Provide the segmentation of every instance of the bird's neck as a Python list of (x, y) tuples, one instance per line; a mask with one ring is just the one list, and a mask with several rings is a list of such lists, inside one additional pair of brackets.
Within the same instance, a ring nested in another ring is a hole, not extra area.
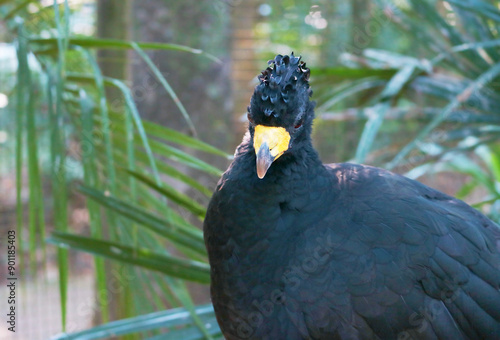
[(264, 185), (269, 187), (276, 186), (291, 189), (295, 186), (299, 186), (303, 185), (314, 186), (314, 182), (319, 176), (323, 175), (326, 171), (316, 151), (310, 142), (302, 144), (299, 149), (290, 150), (277, 159), (271, 166), (263, 179), (259, 179), (256, 172), (256, 159), (255, 152), (251, 140), (247, 139), (239, 146), (235, 155), (235, 159), (230, 170), (233, 174), (237, 174), (245, 179), (252, 186), (256, 185), (260, 187)]
[[(243, 142), (238, 148), (234, 160), (219, 182), (215, 195), (216, 209), (220, 223), (212, 223), (206, 235), (212, 238), (212, 247), (223, 252), (229, 241), (246, 248), (258, 245), (261, 241), (272, 242), (279, 248), (289, 247), (283, 233), (296, 237), (312, 223), (319, 221), (328, 213), (335, 197), (332, 192), (334, 177), (329, 175), (312, 146), (304, 146), (280, 157), (271, 166), (262, 180), (257, 177), (255, 151), (251, 143)], [(254, 253), (241, 250), (246, 255), (232, 271), (243, 271), (256, 263), (255, 256), (262, 256), (262, 253)], [(270, 266), (275, 265), (275, 253), (264, 261)]]
[[(276, 160), (269, 169), (264, 178), (259, 179), (256, 172), (256, 160), (255, 151), (251, 143), (244, 142), (238, 148), (233, 162), (219, 183), (216, 193), (219, 204), (217, 209), (225, 224), (221, 224), (213, 233), (221, 240), (221, 244), (226, 244), (230, 239), (239, 244), (250, 246), (258, 244), (262, 240), (274, 240), (275, 244), (286, 246), (286, 239), (282, 237), (284, 231), (288, 231), (292, 235), (297, 235), (309, 225), (323, 218), (333, 204), (335, 197), (332, 193), (335, 177), (331, 176), (321, 162), (315, 150), (310, 146), (302, 146), (300, 150), (296, 149)], [(251, 255), (247, 263), (254, 263)], [(274, 261), (270, 256), (269, 261)]]

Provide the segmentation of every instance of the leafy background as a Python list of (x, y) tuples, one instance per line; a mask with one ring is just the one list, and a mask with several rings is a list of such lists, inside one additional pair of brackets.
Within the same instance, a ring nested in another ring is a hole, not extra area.
[[(50, 334), (55, 339), (97, 339), (114, 337), (128, 339), (196, 339), (221, 337), (208, 297), (209, 269), (201, 231), (206, 205), (218, 177), (226, 167), (245, 127), (232, 81), (239, 70), (259, 70), (277, 53), (301, 52), (311, 68), (317, 106), (314, 140), (324, 162), (353, 161), (381, 166), (426, 182), (466, 201), (500, 222), (500, 116), (497, 104), (500, 98), (499, 2), (486, 0), (408, 1), (199, 1), (40, 1), (0, 0), (1, 37), (0, 52), (0, 138), (2, 186), (9, 192), (1, 205), (13, 207), (14, 219), (2, 219), (0, 234), (15, 228), (18, 242), (18, 272), (24, 282), (47, 282), (56, 276), (61, 314), (58, 334)], [(89, 270), (94, 297), (84, 316), (91, 322), (84, 331), (65, 322), (76, 307), (72, 290), (82, 271)], [(238, 45), (255, 63), (250, 67), (236, 61)], [(240, 14), (250, 8), (252, 22), (246, 25)], [(28, 338), (44, 338), (36, 333)]]

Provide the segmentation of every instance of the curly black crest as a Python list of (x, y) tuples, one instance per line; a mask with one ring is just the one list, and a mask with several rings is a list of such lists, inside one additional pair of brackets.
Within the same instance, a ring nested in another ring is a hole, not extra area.
[(277, 55), (274, 60), (269, 60), (268, 63), (270, 67), (266, 68), (258, 78), (262, 84), (271, 88), (275, 88), (281, 85), (283, 88), (296, 86), (297, 83), (303, 83), (308, 84), (310, 74), (310, 70), (306, 67), (306, 63), (300, 60), (302, 57), (295, 57), (292, 51), (291, 56), (285, 55), (286, 56)]
[(295, 57), (293, 52), (289, 55), (277, 55), (274, 59), (268, 62), (269, 65), (258, 77), (260, 84), (256, 86), (254, 94), (252, 99), (255, 111), (259, 111), (267, 117), (279, 118), (285, 112), (292, 108), (298, 107), (309, 101), (308, 97), (313, 96), (309, 84), (310, 71), (305, 62), (301, 61), (301, 57)]

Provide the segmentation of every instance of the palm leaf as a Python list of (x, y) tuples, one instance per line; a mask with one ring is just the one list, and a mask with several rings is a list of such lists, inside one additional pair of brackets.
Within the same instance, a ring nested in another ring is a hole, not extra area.
[(156, 271), (170, 276), (192, 281), (206, 284), (210, 282), (209, 269), (208, 264), (196, 261), (180, 259), (169, 255), (154, 252), (145, 248), (136, 248), (115, 242), (107, 241), (64, 233), (54, 232), (47, 242), (62, 247), (68, 247), (100, 256), (116, 260), (125, 263)]
[[(194, 327), (190, 314), (185, 308), (177, 308), (169, 310), (151, 313), (127, 319), (115, 321), (105, 324), (83, 331), (71, 334), (60, 334), (50, 339), (53, 340), (84, 340), (105, 339), (116, 336), (139, 333), (148, 331), (169, 329), (168, 331), (158, 335), (159, 339), (201, 339), (205, 338), (198, 328)], [(211, 304), (196, 307), (195, 312), (207, 326), (209, 333), (214, 336), (220, 335), (220, 330), (215, 319), (213, 308)]]

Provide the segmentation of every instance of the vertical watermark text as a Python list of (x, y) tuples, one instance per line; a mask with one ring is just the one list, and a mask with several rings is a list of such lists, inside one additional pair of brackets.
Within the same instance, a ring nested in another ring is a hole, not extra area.
[(7, 325), (8, 323), (7, 329), (12, 332), (16, 332), (16, 287), (17, 282), (16, 267), (16, 235), (15, 230), (9, 230), (7, 234), (7, 276), (6, 274), (7, 282), (6, 286), (7, 292)]

